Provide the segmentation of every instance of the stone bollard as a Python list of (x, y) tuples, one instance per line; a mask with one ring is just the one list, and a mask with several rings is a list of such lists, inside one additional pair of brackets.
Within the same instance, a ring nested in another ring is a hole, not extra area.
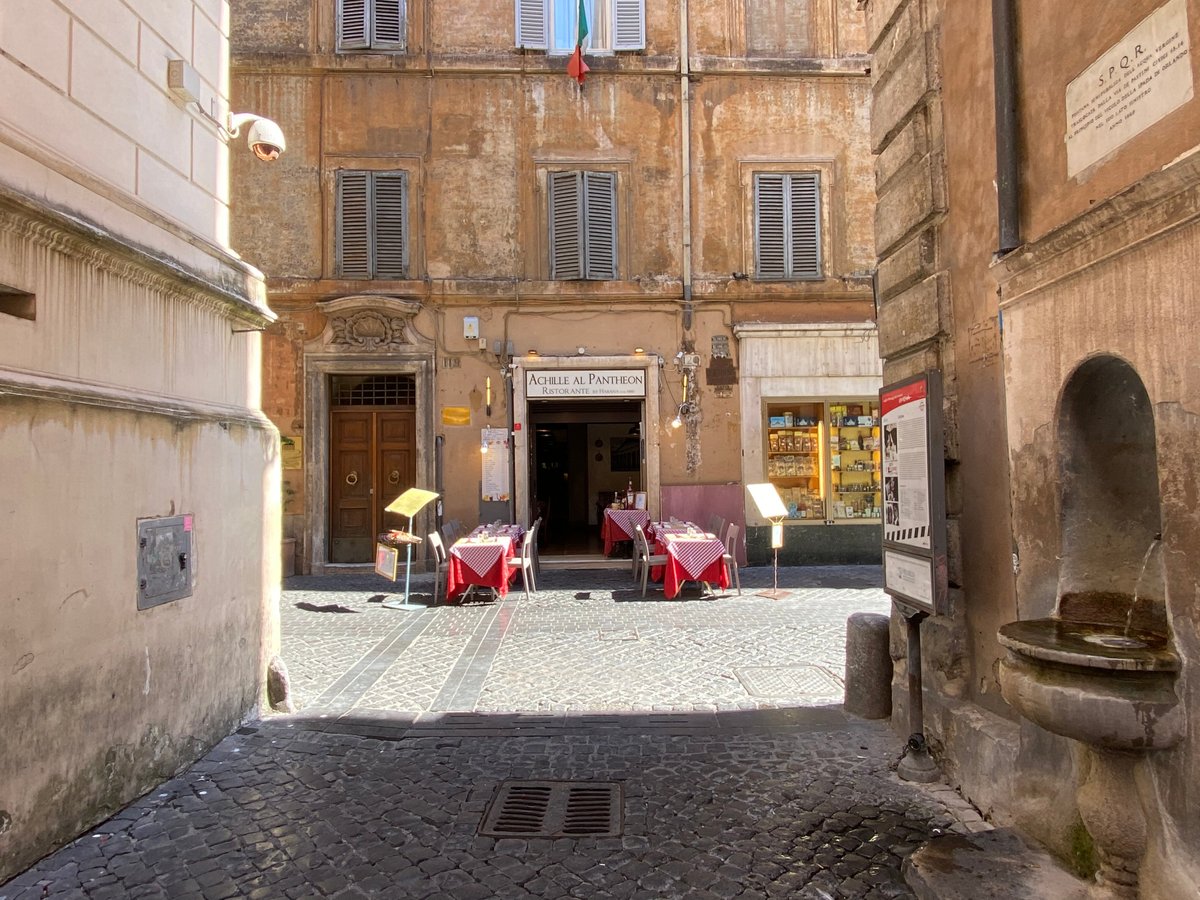
[(846, 712), (868, 719), (887, 718), (891, 713), (892, 661), (889, 650), (889, 618), (885, 615), (859, 612), (848, 616), (847, 627), (844, 707)]

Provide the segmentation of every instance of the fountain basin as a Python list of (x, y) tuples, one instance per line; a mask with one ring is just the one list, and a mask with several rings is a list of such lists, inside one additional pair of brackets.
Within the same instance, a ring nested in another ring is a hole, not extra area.
[(998, 639), (1008, 652), (1000, 667), (1000, 685), (1005, 700), (1018, 712), (1048, 731), (1097, 747), (1128, 752), (1164, 749), (1176, 745), (1184, 735), (1185, 717), (1174, 688), (1181, 663), (1165, 636), (1141, 631), (1126, 632), (1109, 626), (1050, 618), (1009, 623), (999, 628)]

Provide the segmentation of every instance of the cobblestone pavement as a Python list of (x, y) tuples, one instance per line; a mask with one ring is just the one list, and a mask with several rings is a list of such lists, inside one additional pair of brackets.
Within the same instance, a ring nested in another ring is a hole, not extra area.
[[(901, 862), (922, 840), (943, 830), (972, 831), (989, 827), (950, 788), (906, 785), (892, 771), (902, 747), (886, 726), (849, 717), (840, 710), (846, 616), (855, 611), (888, 611), (876, 568), (780, 569), (781, 600), (754, 595), (772, 582), (770, 569), (742, 570), (743, 594), (690, 591), (672, 602), (631, 589), (627, 570), (543, 572), (535, 596), (412, 610), (385, 609), (397, 588), (373, 575), (291, 579), (283, 597), (284, 652), (300, 712), (249, 723), (191, 768), (1, 888), (0, 900), (48, 897), (459, 898), (886, 898), (911, 896), (899, 875)], [(526, 806), (508, 810), (500, 828), (487, 828), (499, 788), (511, 781), (546, 782), (532, 792), (571, 782), (618, 792), (611, 806), (593, 807), (570, 838), (551, 805), (544, 821)], [(430, 592), (429, 576), (413, 576), (413, 599)]]

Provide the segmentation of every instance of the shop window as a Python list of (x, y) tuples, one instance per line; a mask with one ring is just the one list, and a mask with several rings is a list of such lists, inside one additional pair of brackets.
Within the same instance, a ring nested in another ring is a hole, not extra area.
[(408, 205), (408, 181), (406, 172), (341, 170), (337, 173), (336, 194), (336, 268), (338, 277), (365, 279), (401, 279), (407, 277), (409, 249), (407, 209)]
[(617, 175), (612, 172), (578, 171), (548, 172), (550, 279), (555, 280), (615, 280), (617, 276)]
[(339, 51), (349, 50), (400, 51), (405, 49), (405, 0), (338, 0), (336, 9), (337, 31), (337, 44)]
[(877, 400), (776, 401), (766, 404), (765, 476), (777, 489), (791, 520), (855, 520), (879, 522), (882, 506), (880, 468), (879, 413)]
[(822, 278), (820, 210), (820, 175), (816, 172), (798, 173), (759, 173), (754, 175), (755, 277), (761, 280), (814, 280)]
[[(517, 46), (525, 49), (545, 50), (552, 55), (568, 54), (574, 51), (578, 37), (580, 0), (516, 0)], [(644, 0), (582, 0), (589, 32), (583, 43), (584, 52), (593, 53), (640, 50), (645, 48)]]

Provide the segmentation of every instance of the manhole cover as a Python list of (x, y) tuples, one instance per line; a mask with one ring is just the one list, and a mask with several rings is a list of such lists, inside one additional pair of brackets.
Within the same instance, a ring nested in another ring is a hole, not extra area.
[(619, 783), (603, 782), (511, 781), (501, 785), (479, 831), (481, 835), (501, 837), (546, 837), (619, 836), (621, 832), (621, 789)]
[(823, 667), (806, 664), (795, 666), (765, 667), (741, 667), (733, 670), (750, 696), (780, 698), (829, 697), (840, 697), (844, 690), (841, 680)]

